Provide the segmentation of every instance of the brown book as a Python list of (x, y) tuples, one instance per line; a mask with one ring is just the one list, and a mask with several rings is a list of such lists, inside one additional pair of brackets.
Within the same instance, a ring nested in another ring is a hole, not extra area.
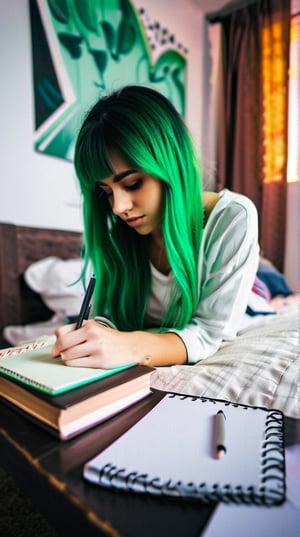
[(0, 375), (0, 394), (3, 398), (36, 422), (39, 423), (62, 440), (66, 440), (73, 437), (105, 420), (150, 394), (150, 378), (153, 368), (138, 365), (124, 370), (107, 377), (92, 382), (55, 396), (46, 394), (30, 386)]

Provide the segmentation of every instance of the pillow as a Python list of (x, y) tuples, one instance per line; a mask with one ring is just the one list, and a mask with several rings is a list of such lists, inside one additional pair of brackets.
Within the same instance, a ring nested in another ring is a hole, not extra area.
[(83, 285), (81, 280), (79, 280), (83, 264), (83, 260), (79, 258), (77, 259), (64, 260), (57, 257), (47, 257), (30, 265), (24, 273), (24, 278), (28, 286), (40, 295), (47, 307), (54, 312), (66, 317), (70, 317), (78, 315), (84, 293)]

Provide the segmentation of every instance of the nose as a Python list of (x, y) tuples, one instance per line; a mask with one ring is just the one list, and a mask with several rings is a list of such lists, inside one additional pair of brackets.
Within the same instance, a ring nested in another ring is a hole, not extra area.
[(119, 189), (113, 192), (111, 200), (112, 209), (114, 213), (116, 216), (120, 216), (125, 213), (130, 211), (132, 209), (133, 205), (132, 198), (130, 192), (127, 192), (122, 189), (123, 190)]

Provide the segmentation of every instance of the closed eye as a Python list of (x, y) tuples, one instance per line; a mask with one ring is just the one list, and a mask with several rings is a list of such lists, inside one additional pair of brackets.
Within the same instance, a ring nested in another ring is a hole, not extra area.
[(96, 183), (94, 191), (95, 196), (99, 199), (101, 199), (103, 196), (108, 197), (112, 194), (112, 191), (106, 191), (100, 184)]
[[(99, 199), (105, 196), (106, 198), (110, 198), (113, 194), (113, 190), (101, 183), (96, 183), (94, 191), (95, 196)], [(143, 185), (143, 178), (139, 178), (135, 180), (130, 182), (126, 182), (126, 180), (120, 182), (120, 184), (124, 190), (128, 192), (132, 192), (140, 189)]]
[(128, 184), (124, 186), (125, 190), (129, 191), (133, 191), (137, 190), (142, 187), (143, 183), (143, 179), (142, 178), (138, 178), (134, 183), (130, 184)]

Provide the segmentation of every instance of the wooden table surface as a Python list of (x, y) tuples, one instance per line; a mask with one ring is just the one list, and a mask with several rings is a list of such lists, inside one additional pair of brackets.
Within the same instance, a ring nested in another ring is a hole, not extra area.
[(85, 481), (82, 477), (82, 467), (84, 462), (91, 458), (131, 426), (160, 400), (161, 395), (155, 393), (117, 416), (81, 435), (67, 442), (61, 442), (0, 400), (0, 450), (2, 467), (12, 475), (18, 484), (55, 529), (63, 536), (82, 537), (99, 536), (124, 537), (199, 537), (215, 506), (167, 498), (149, 496), (103, 489)]

